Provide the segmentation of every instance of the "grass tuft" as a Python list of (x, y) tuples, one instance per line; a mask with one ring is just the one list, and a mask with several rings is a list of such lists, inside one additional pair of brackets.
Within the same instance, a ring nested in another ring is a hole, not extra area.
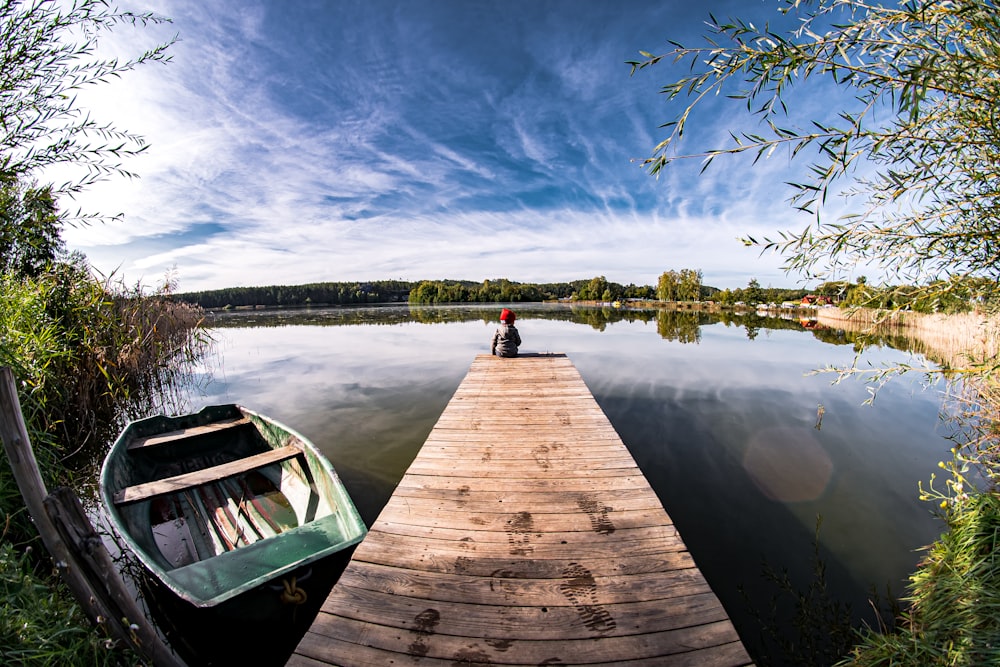
[[(93, 278), (83, 264), (59, 264), (38, 278), (20, 279), (0, 275), (0, 365), (11, 366), (18, 384), (19, 401), (43, 480), (50, 489), (58, 485), (81, 488), (74, 480), (94, 479), (94, 461), (102, 460), (105, 447), (127, 419), (164, 409), (209, 343), (200, 331), (201, 309), (173, 301), (167, 293), (144, 294), (141, 290)], [(0, 464), (0, 664), (61, 665), (135, 665), (136, 655), (107, 642), (103, 633), (94, 629), (54, 571), (19, 494), (9, 464)]]

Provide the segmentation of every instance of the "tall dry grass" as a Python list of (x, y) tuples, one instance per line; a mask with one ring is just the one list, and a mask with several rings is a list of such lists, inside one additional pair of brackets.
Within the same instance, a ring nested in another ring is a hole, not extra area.
[(818, 311), (817, 320), (822, 324), (876, 337), (894, 337), (905, 338), (912, 342), (911, 350), (924, 355), (944, 368), (956, 370), (981, 371), (1000, 356), (1000, 317), (973, 312), (958, 314), (925, 314), (908, 311), (894, 311), (859, 308), (842, 309), (825, 308)]
[[(209, 343), (200, 328), (201, 310), (172, 300), (166, 294), (146, 295), (140, 290), (93, 278), (83, 264), (59, 264), (40, 277), (22, 280), (0, 274), (0, 365), (11, 366), (17, 379), (19, 399), (42, 476), (47, 486), (92, 484), (91, 468), (110, 438), (125, 419), (154, 410), (185, 375)], [(7, 462), (0, 461), (0, 664), (61, 665), (109, 665), (138, 664), (138, 659), (94, 631), (44, 554)]]
[(943, 534), (926, 550), (925, 557), (911, 577), (904, 600), (909, 606), (896, 620), (895, 630), (867, 629), (849, 656), (837, 664), (843, 667), (872, 667), (888, 665), (971, 666), (1000, 664), (1000, 553), (997, 549), (997, 536), (1000, 532), (1000, 413), (1000, 360), (1000, 318), (979, 313), (949, 315), (863, 309), (820, 309), (818, 318), (821, 323), (870, 336), (873, 340), (883, 337), (905, 338), (910, 348), (961, 377), (950, 396), (947, 409), (953, 458), (939, 464), (946, 472), (943, 485), (932, 475), (928, 485), (920, 484), (920, 499), (934, 502), (945, 522)]

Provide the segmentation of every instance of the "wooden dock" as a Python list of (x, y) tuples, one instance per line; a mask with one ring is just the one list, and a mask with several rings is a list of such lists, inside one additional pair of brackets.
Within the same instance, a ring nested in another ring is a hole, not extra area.
[(299, 666), (474, 665), (634, 665), (733, 666), (750, 664), (750, 659), (723, 607), (697, 568), (665, 510), (569, 359), (559, 353), (507, 359), (478, 355), (420, 451), (287, 664)]

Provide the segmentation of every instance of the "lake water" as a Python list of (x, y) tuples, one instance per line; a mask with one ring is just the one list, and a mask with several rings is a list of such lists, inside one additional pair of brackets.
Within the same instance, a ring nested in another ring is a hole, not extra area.
[[(918, 500), (918, 482), (928, 480), (940, 461), (949, 457), (948, 424), (940, 417), (943, 387), (925, 387), (919, 373), (895, 379), (879, 391), (873, 406), (862, 405), (868, 395), (866, 384), (854, 378), (835, 385), (830, 374), (808, 375), (826, 365), (851, 365), (856, 352), (843, 333), (808, 331), (795, 322), (753, 318), (747, 322), (721, 322), (704, 315), (591, 309), (537, 304), (516, 306), (523, 351), (567, 353), (674, 520), (699, 567), (727, 609), (748, 648), (764, 665), (784, 662), (766, 633), (761, 635), (761, 619), (771, 619), (772, 597), (779, 594), (778, 624), (786, 634), (791, 629), (790, 599), (764, 573), (787, 571), (791, 583), (804, 592), (814, 580), (814, 534), (820, 516), (818, 551), (832, 598), (851, 607), (855, 621), (876, 622), (867, 602), (873, 588), (899, 596), (920, 555), (918, 549), (932, 542), (943, 529), (930, 504)], [(193, 405), (235, 401), (279, 419), (313, 440), (334, 463), (369, 526), (374, 521), (478, 353), (487, 352), (500, 307), (411, 308), (403, 305), (372, 308), (222, 314), (213, 326), (218, 356), (206, 361), (201, 392), (192, 399)], [(882, 347), (864, 351), (859, 366), (922, 362), (903, 351)]]

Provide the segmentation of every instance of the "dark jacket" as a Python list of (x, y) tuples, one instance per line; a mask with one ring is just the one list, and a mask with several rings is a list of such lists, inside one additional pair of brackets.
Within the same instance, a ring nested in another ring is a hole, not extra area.
[(492, 339), (491, 350), (492, 354), (502, 357), (513, 357), (517, 356), (518, 348), (521, 343), (521, 339), (515, 325), (501, 324), (496, 331)]

